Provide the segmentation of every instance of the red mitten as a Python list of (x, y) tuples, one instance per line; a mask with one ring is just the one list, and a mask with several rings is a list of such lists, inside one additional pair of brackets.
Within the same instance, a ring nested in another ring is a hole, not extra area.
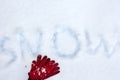
[(58, 67), (58, 63), (57, 63), (53, 60), (52, 60), (46, 56), (43, 57), (43, 59), (41, 55), (38, 55), (37, 58), (37, 60), (33, 60), (31, 67), (31, 69), (29, 73), (28, 72), (29, 77), (28, 80), (44, 80), (60, 72), (59, 70), (61, 69)]

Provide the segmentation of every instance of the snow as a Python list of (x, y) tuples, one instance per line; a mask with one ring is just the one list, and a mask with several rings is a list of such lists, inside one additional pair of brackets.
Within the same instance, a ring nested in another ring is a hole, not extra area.
[(120, 0), (0, 0), (0, 80), (27, 80), (28, 76), (27, 74), (30, 69), (32, 59), (35, 59), (38, 54), (46, 55), (60, 63), (61, 72), (55, 76), (48, 79), (49, 80), (106, 80), (120, 80), (120, 36)]

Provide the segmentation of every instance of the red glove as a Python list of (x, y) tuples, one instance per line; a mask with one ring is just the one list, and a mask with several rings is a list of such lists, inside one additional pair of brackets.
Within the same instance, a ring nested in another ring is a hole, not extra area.
[(41, 55), (38, 55), (37, 58), (37, 60), (33, 60), (31, 67), (31, 69), (29, 73), (28, 72), (29, 77), (28, 80), (44, 80), (60, 72), (59, 70), (61, 69), (58, 67), (58, 63), (57, 63), (53, 60), (49, 60), (51, 59), (46, 56), (43, 57), (43, 59)]

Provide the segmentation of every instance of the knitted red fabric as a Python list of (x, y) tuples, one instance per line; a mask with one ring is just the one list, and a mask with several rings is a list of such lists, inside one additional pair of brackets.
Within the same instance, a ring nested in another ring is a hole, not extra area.
[(44, 80), (60, 72), (59, 70), (61, 69), (58, 67), (58, 63), (57, 63), (53, 60), (52, 60), (46, 56), (43, 56), (43, 57), (40, 55), (38, 55), (37, 58), (37, 60), (33, 60), (31, 67), (31, 69), (29, 73), (28, 72), (29, 77), (28, 80)]

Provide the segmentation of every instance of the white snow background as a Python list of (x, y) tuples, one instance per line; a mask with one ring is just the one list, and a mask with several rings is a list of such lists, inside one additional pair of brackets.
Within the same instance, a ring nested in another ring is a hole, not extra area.
[(61, 72), (57, 75), (50, 78), (47, 80), (120, 80), (120, 0), (0, 0), (0, 80), (27, 80), (28, 78), (27, 74), (30, 69), (32, 59), (35, 59), (38, 54), (46, 55), (51, 58), (55, 60), (59, 63), (60, 69)]

